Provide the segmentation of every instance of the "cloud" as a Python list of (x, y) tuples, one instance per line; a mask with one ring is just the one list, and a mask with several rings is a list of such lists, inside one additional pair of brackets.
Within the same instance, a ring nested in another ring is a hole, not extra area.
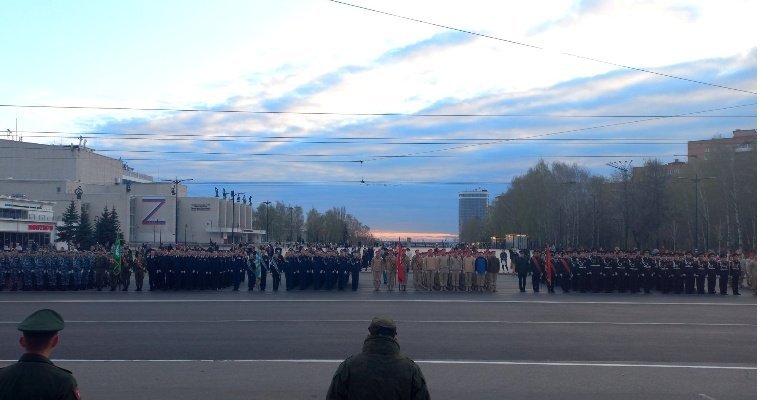
[[(482, 185), (494, 195), (507, 189), (510, 179), (523, 173), (539, 159), (577, 163), (595, 173), (608, 174), (605, 163), (615, 158), (577, 158), (584, 155), (635, 155), (637, 162), (655, 155), (666, 161), (685, 151), (685, 145), (676, 143), (634, 145), (602, 142), (581, 145), (571, 142), (508, 139), (537, 138), (627, 138), (646, 139), (673, 138), (685, 141), (711, 137), (714, 133), (756, 127), (756, 118), (669, 118), (623, 125), (612, 125), (643, 118), (552, 118), (547, 115), (622, 115), (677, 114), (754, 102), (755, 98), (723, 89), (659, 77), (629, 70), (617, 70), (517, 92), (491, 91), (465, 98), (445, 96), (425, 99), (415, 113), (482, 113), (535, 115), (531, 117), (445, 117), (429, 118), (394, 116), (322, 116), (191, 113), (168, 113), (155, 118), (110, 119), (92, 128), (97, 131), (157, 133), (153, 140), (133, 142), (115, 139), (99, 139), (92, 145), (116, 150), (125, 149), (188, 150), (197, 154), (153, 156), (155, 160), (129, 162), (139, 171), (166, 176), (194, 177), (199, 181), (242, 181), (240, 190), (254, 193), (255, 200), (274, 199), (323, 210), (333, 206), (344, 206), (364, 223), (379, 231), (456, 233), (456, 193)], [(351, 80), (386, 67), (378, 63), (370, 66), (340, 66), (309, 85), (296, 86), (281, 95), (263, 100), (239, 94), (211, 107), (222, 111), (243, 104), (278, 104), (287, 108), (313, 103), (323, 96), (339, 96)], [(660, 72), (742, 88), (756, 88), (755, 50), (735, 57), (698, 60), (660, 68)], [(444, 37), (376, 58), (390, 60), (390, 66), (421, 53), (441, 51), (448, 44), (461, 46), (460, 37), (452, 41)], [(366, 160), (362, 163), (320, 163), (321, 158), (299, 157), (305, 154), (321, 154), (332, 160)], [(196, 134), (195, 141), (163, 141), (163, 134)], [(210, 195), (213, 185), (192, 185), (192, 195)], [(732, 110), (712, 115), (751, 114), (755, 108)], [(208, 141), (239, 134), (239, 141), (225, 142)], [(375, 158), (382, 155), (408, 155), (420, 158)], [(270, 182), (296, 182), (291, 186), (258, 184)], [(262, 143), (272, 136), (288, 136), (281, 141)], [(279, 154), (265, 157), (241, 155), (265, 152)], [(437, 140), (448, 144), (409, 144)], [(203, 155), (208, 152), (227, 152), (233, 155)], [(199, 158), (218, 161), (191, 161)], [(359, 184), (362, 178), (371, 185)]]

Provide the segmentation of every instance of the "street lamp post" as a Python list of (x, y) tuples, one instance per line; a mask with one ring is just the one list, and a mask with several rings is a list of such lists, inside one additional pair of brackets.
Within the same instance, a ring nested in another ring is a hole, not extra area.
[(624, 192), (624, 208), (623, 212), (624, 228), (624, 243), (623, 248), (626, 249), (628, 248), (628, 225), (629, 221), (628, 210), (628, 185), (629, 175), (631, 171), (631, 167), (633, 160), (626, 161), (618, 161), (612, 162), (605, 164), (616, 169), (622, 172), (623, 176)]
[(288, 208), (290, 212), (290, 222), (289, 231), (290, 229), (289, 236), (289, 242), (292, 242), (293, 240), (293, 208), (292, 206), (288, 207)]
[[(708, 180), (717, 179), (716, 177), (699, 177), (696, 172), (694, 178), (678, 177), (677, 179), (684, 181), (690, 181), (694, 183), (695, 193), (695, 211), (694, 218), (695, 216), (694, 225), (694, 245), (695, 249), (698, 249), (698, 190), (699, 182), (704, 180)], [(707, 242), (704, 246), (707, 247)]]
[(175, 244), (178, 243), (178, 226), (179, 228), (178, 219), (178, 204), (177, 200), (178, 192), (178, 186), (180, 183), (193, 180), (192, 178), (184, 179), (178, 179), (176, 176), (174, 180), (162, 180), (165, 182), (172, 182), (173, 184), (172, 191), (171, 191), (175, 198), (175, 218), (174, 222), (175, 226), (175, 231), (174, 240)]
[(184, 241), (185, 249), (187, 246), (187, 229), (188, 225), (186, 224), (184, 224)]
[(265, 213), (266, 217), (266, 223), (265, 240), (268, 244), (269, 240), (269, 221), (268, 212), (269, 206), (271, 203), (271, 201), (264, 201), (266, 202), (262, 202), (266, 205)]
[[(562, 249), (564, 248), (563, 225), (563, 206), (564, 205), (560, 204), (559, 213), (559, 238), (558, 249)], [(563, 185), (570, 185), (578, 183), (575, 181), (568, 181), (566, 182), (562, 182)]]
[[(234, 190), (230, 192), (232, 201), (233, 208), (232, 219), (232, 225), (231, 229), (232, 233), (232, 243), (234, 246), (235, 240), (234, 234), (235, 222), (235, 211), (236, 195), (238, 199), (240, 196), (246, 194), (242, 192), (237, 192), (237, 194)], [(238, 217), (240, 216), (239, 214)]]

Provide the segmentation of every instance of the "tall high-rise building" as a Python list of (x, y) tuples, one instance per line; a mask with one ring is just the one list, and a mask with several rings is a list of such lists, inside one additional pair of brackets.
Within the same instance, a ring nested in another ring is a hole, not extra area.
[(459, 234), (462, 235), (463, 229), (470, 220), (478, 218), (482, 221), (486, 219), (489, 197), (487, 190), (476, 190), (472, 191), (459, 192)]

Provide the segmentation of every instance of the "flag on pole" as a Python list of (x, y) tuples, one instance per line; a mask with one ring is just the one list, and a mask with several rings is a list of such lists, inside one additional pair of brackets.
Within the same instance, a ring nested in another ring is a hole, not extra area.
[(400, 236), (398, 240), (397, 251), (397, 272), (398, 282), (401, 283), (404, 281), (404, 269), (401, 262), (402, 258), (402, 246), (400, 240)]
[(112, 251), (112, 256), (114, 261), (113, 272), (114, 275), (118, 275), (121, 273), (122, 265), (122, 257), (121, 240), (121, 236), (122, 235), (118, 234), (114, 245)]
[(547, 244), (545, 251), (545, 271), (547, 282), (550, 286), (551, 284), (553, 272), (553, 267), (551, 261), (551, 252), (549, 247)]

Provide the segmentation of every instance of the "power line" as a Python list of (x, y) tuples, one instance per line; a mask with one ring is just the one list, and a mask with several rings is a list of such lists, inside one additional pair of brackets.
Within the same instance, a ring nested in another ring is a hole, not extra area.
[[(479, 33), (449, 26), (404, 16), (336, 0), (328, 0), (332, 2), (384, 15), (428, 25), (455, 31), (489, 39), (540, 50), (549, 51), (549, 49), (530, 44)], [(600, 59), (564, 52), (559, 52), (559, 54), (595, 62), (632, 70), (674, 79), (740, 92), (757, 95), (756, 92), (729, 87), (677, 76), (668, 74), (661, 73), (650, 70), (607, 61)]]
[[(322, 180), (320, 181), (214, 181), (188, 182), (187, 185), (209, 185), (260, 186), (312, 186), (328, 184), (351, 184), (362, 183), (362, 180)], [(504, 181), (406, 181), (402, 180), (396, 181), (371, 181), (365, 180), (363, 183), (370, 185), (386, 185), (390, 186), (401, 185), (491, 185), (508, 185), (511, 183)]]
[[(534, 155), (510, 155), (509, 158), (646, 158), (669, 157), (673, 154), (669, 154), (619, 155), (610, 154), (606, 155), (586, 154), (544, 155), (540, 154)], [(167, 162), (252, 162), (252, 159), (240, 158), (227, 159), (221, 158), (175, 158), (121, 157), (118, 161), (142, 161)], [(368, 161), (360, 159), (338, 160), (277, 160), (276, 163), (362, 163)], [(396, 156), (369, 156), (373, 158), (450, 158), (454, 156), (430, 156), (426, 157), (422, 156), (414, 156), (398, 155)], [(35, 157), (34, 160), (72, 160), (68, 157)], [(0, 156), (0, 160), (19, 159), (28, 159), (28, 157), (14, 156)], [(352, 157), (350, 156), (329, 156), (332, 157)]]
[(124, 111), (174, 112), (241, 114), (323, 116), (357, 116), (382, 117), (463, 118), (570, 118), (576, 119), (587, 118), (718, 118), (751, 118), (756, 116), (749, 115), (727, 116), (709, 116), (689, 117), (681, 115), (656, 115), (638, 114), (584, 115), (549, 114), (526, 114), (472, 113), (408, 113), (386, 112), (337, 112), (265, 110), (219, 109), (189, 108), (147, 107), (137, 107), (119, 106), (113, 107), (105, 106), (71, 105), (13, 104), (0, 104), (0, 108), (21, 108), (54, 109)]
[[(566, 130), (528, 136), (521, 138), (524, 139), (530, 139), (549, 136), (606, 128), (663, 119), (664, 118), (647, 118), (636, 120), (610, 124), (600, 125), (589, 127)], [(502, 144), (517, 139), (504, 139), (490, 142), (470, 144), (461, 146), (449, 147), (443, 149), (439, 149), (405, 154), (408, 155), (418, 155), (455, 150), (498, 144)], [(752, 105), (756, 105), (756, 103), (739, 105), (693, 112), (681, 114), (684, 115), (700, 114), (710, 112), (749, 106)], [(367, 161), (376, 161), (380, 159), (368, 159)]]

